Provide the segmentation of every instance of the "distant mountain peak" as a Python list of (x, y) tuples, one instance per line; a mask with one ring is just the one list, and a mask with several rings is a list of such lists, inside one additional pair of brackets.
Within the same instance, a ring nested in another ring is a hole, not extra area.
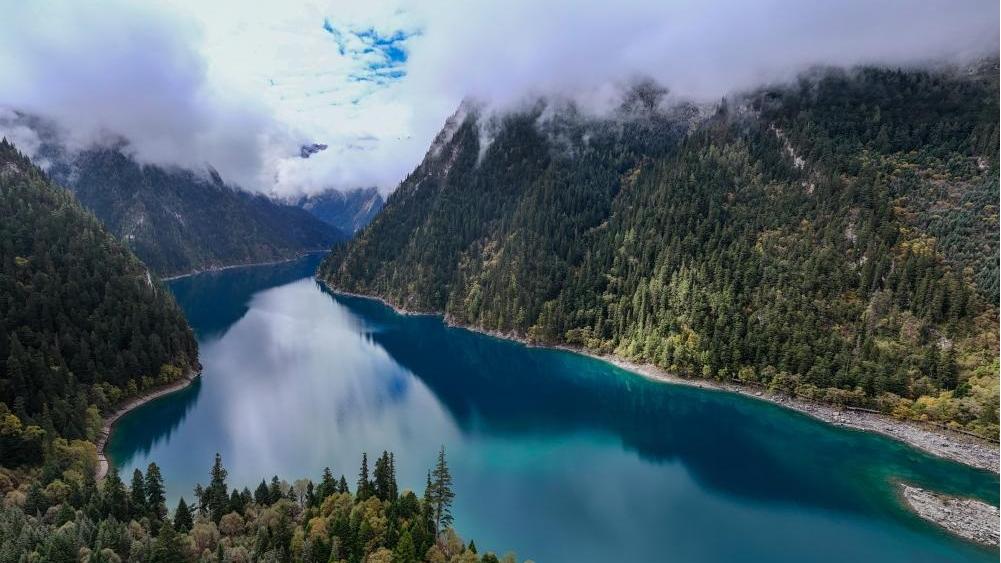
[(333, 189), (329, 189), (319, 193), (301, 197), (291, 203), (307, 211), (320, 220), (346, 233), (354, 233), (365, 227), (383, 207), (384, 201), (377, 188), (371, 187), (344, 191)]
[(312, 143), (300, 146), (300, 156), (305, 159), (310, 157), (312, 155), (327, 149), (329, 145), (320, 143)]

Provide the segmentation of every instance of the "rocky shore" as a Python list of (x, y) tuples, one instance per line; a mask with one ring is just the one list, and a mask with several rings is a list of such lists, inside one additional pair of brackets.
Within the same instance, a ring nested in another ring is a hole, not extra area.
[(930, 426), (925, 426), (917, 422), (895, 419), (885, 414), (844, 409), (760, 389), (699, 379), (685, 379), (669, 373), (655, 366), (639, 364), (618, 358), (577, 352), (606, 361), (623, 369), (657, 380), (709, 389), (722, 390), (772, 402), (808, 415), (833, 425), (859, 430), (879, 433), (906, 443), (933, 455), (959, 462), (969, 466), (998, 473), (1001, 456), (998, 445), (979, 438)]
[(108, 438), (115, 423), (125, 414), (151, 401), (184, 388), (189, 385), (200, 376), (200, 372), (192, 372), (176, 382), (159, 388), (151, 393), (128, 401), (116, 411), (104, 419), (104, 423), (95, 443), (97, 451), (97, 466), (95, 472), (95, 479), (100, 482), (107, 474), (109, 470), (109, 463), (105, 451)]
[(999, 522), (1001, 518), (998, 508), (978, 500), (946, 496), (905, 484), (901, 484), (901, 494), (908, 506), (921, 517), (938, 525), (952, 533), (970, 541), (990, 546), (999, 546)]

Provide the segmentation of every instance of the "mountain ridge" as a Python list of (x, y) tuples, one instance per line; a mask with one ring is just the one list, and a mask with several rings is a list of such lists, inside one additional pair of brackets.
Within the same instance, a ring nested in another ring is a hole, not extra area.
[[(874, 408), (898, 416), (946, 422), (997, 439), (996, 328), (997, 266), (984, 256), (997, 256), (997, 145), (997, 73), (951, 73), (862, 68), (819, 71), (790, 84), (764, 88), (720, 103), (712, 115), (699, 120), (697, 110), (666, 112), (656, 102), (637, 105), (647, 113), (631, 118), (596, 119), (543, 106), (495, 117), (464, 106), (448, 121), (424, 159), (389, 198), (382, 213), (350, 243), (332, 251), (317, 275), (336, 289), (382, 297), (404, 309), (441, 312), (458, 324), (514, 335), (542, 344), (567, 344), (651, 364), (681, 375), (751, 382), (837, 404)], [(491, 142), (483, 148), (485, 118), (500, 122), (489, 126)]]
[(261, 263), (289, 259), (309, 251), (321, 250), (347, 238), (348, 234), (289, 204), (247, 191), (226, 182), (210, 164), (200, 171), (168, 166), (141, 163), (130, 155), (128, 139), (121, 138), (80, 148), (68, 148), (60, 131), (53, 122), (28, 114), (14, 112), (1, 122), (5, 129), (30, 131), (37, 145), (31, 152), (53, 180), (67, 188), (120, 238), (134, 250), (153, 271), (165, 276), (174, 276), (209, 269), (252, 263)]

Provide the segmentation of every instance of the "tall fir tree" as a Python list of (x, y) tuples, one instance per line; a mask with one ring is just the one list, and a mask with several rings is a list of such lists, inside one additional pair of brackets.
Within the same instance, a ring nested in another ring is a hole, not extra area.
[(446, 460), (445, 447), (441, 446), (435, 467), (431, 473), (431, 500), (433, 508), (434, 522), (434, 531), (439, 534), (452, 525), (454, 519), (451, 510), (455, 494), (453, 490), (453, 480)]

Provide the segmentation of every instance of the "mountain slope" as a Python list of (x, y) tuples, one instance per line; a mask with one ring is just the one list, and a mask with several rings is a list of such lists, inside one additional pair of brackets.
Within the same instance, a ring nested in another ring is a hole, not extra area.
[(307, 211), (322, 221), (335, 227), (342, 232), (352, 234), (367, 226), (383, 207), (384, 203), (383, 199), (376, 188), (359, 188), (345, 192), (337, 190), (328, 190), (320, 193), (302, 197), (295, 201), (295, 205)]
[(280, 260), (292, 257), (303, 252), (325, 248), (347, 236), (298, 208), (227, 186), (215, 174), (208, 180), (188, 171), (139, 164), (118, 150), (94, 148), (66, 158), (54, 158), (50, 173), (54, 179), (70, 188), (84, 206), (91, 210), (159, 275), (172, 275), (223, 266)]
[(6, 140), (0, 143), (0, 426), (0, 461), (8, 466), (41, 461), (41, 444), (57, 437), (93, 439), (101, 423), (100, 412), (112, 408), (121, 400), (156, 385), (168, 383), (198, 367), (197, 347), (192, 333), (172, 296), (135, 256), (118, 241), (65, 190), (54, 185)]
[(656, 364), (675, 373), (758, 383), (831, 402), (876, 408), (902, 416), (946, 421), (989, 436), (997, 436), (997, 64), (985, 72), (827, 71), (804, 77), (795, 85), (766, 89), (724, 103), (704, 122), (683, 111), (669, 115), (642, 90), (609, 120), (590, 120), (552, 105), (489, 120), (465, 107), (447, 124), (423, 162), (390, 197), (382, 213), (352, 243), (333, 251), (318, 274), (336, 289), (379, 295), (404, 308), (444, 312), (452, 321), (552, 344), (569, 344)]

